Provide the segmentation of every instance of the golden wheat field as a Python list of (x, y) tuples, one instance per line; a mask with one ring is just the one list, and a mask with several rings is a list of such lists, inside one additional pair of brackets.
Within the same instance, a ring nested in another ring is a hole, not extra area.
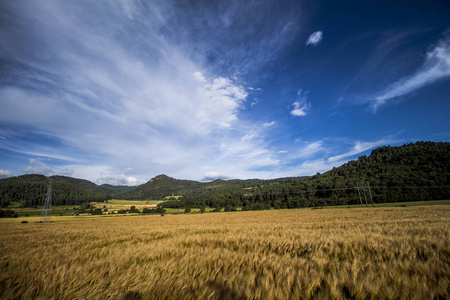
[(307, 209), (252, 212), (214, 213), (190, 215), (107, 217), (78, 222), (65, 221), (42, 224), (0, 223), (0, 298), (5, 299), (297, 299), (320, 298), (385, 298), (448, 299), (450, 295), (450, 206), (426, 206), (398, 208), (324, 209), (315, 210)]

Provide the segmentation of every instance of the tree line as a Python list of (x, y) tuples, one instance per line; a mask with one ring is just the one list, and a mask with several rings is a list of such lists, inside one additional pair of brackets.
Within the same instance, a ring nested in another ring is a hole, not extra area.
[[(358, 183), (370, 183), (374, 203), (450, 199), (450, 143), (418, 142), (396, 147), (385, 146), (373, 150), (371, 154), (337, 167), (325, 173), (307, 177), (282, 178), (271, 180), (221, 180), (205, 183), (183, 180), (177, 180), (164, 175), (158, 176), (141, 186), (132, 189), (127, 189), (125, 195), (136, 197), (141, 200), (157, 197), (159, 199), (171, 194), (182, 195), (178, 200), (171, 200), (162, 204), (164, 208), (197, 208), (208, 207), (226, 209), (230, 211), (237, 207), (249, 210), (309, 207), (319, 207), (329, 205), (347, 205), (360, 203), (358, 191), (354, 186)], [(42, 175), (24, 175), (0, 180), (0, 207), (7, 207), (13, 202), (19, 202), (22, 207), (35, 207), (43, 204), (50, 179)], [(95, 192), (95, 184), (66, 177), (54, 177), (53, 182), (52, 205), (78, 205), (82, 203), (107, 201), (111, 196)], [(90, 188), (84, 189), (79, 186)]]
[(357, 183), (369, 182), (374, 203), (438, 200), (450, 199), (450, 143), (418, 142), (397, 147), (384, 146), (373, 150), (370, 156), (361, 156), (358, 160), (349, 162), (340, 167), (334, 168), (326, 173), (304, 178), (287, 178), (271, 181), (263, 181), (251, 188), (242, 188), (238, 191), (209, 190), (195, 191), (178, 199), (162, 203), (163, 207), (172, 208), (195, 207), (209, 206), (214, 208), (241, 207), (245, 210), (277, 209), (339, 205), (360, 204), (361, 199), (356, 188)]
[[(19, 202), (21, 207), (34, 207), (43, 205), (47, 192), (49, 182), (48, 178), (42, 175), (33, 175), (24, 175), (0, 180), (0, 207), (7, 207), (13, 202)], [(52, 200), (52, 205), (79, 205), (86, 202), (102, 202), (111, 198), (106, 195), (97, 193), (77, 187), (72, 184), (62, 181), (53, 181)]]

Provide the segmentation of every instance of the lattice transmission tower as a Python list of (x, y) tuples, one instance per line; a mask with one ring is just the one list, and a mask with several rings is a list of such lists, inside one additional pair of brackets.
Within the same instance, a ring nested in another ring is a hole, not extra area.
[(359, 196), (361, 204), (361, 207), (363, 207), (363, 202), (361, 197), (361, 193), (360, 191), (362, 190), (366, 204), (366, 206), (368, 206), (368, 202), (367, 200), (366, 193), (365, 189), (368, 189), (368, 192), (370, 196), (370, 199), (372, 203), (372, 207), (374, 207), (374, 204), (369, 182), (365, 182), (361, 183), (356, 183), (356, 187), (355, 187), (358, 191)]
[(51, 199), (52, 187), (53, 183), (51, 180), (48, 186), (46, 197), (44, 203), (44, 205), (41, 217), (41, 222), (50, 222), (51, 220)]

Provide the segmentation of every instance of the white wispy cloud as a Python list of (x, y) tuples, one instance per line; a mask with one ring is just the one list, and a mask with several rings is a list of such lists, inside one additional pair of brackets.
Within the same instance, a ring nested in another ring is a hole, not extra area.
[[(123, 175), (133, 170), (126, 169), (114, 168), (112, 164), (104, 165), (98, 163), (98, 161), (93, 161), (89, 164), (83, 164), (65, 165), (65, 168), (55, 173), (59, 175), (69, 176), (77, 178), (87, 179), (99, 185), (103, 184), (137, 186), (144, 183), (150, 178), (137, 178), (133, 176)], [(69, 174), (64, 174), (65, 171)]]
[(253, 91), (262, 91), (262, 88), (259, 88), (247, 87), (248, 90)]
[(297, 167), (299, 171), (297, 176), (306, 176), (313, 175), (317, 173), (322, 173), (328, 171), (334, 167), (341, 165), (346, 162), (344, 161), (335, 161), (331, 162), (325, 159), (321, 158), (320, 159), (312, 160), (308, 160), (304, 162), (303, 162), (298, 166)]
[(214, 171), (210, 171), (205, 174), (203, 179), (201, 180), (204, 181), (209, 181), (221, 179), (224, 180), (229, 179), (229, 176), (226, 175), (222, 173)]
[(290, 113), (294, 116), (306, 116), (307, 114), (307, 112), (310, 107), (309, 103), (296, 101), (292, 104), (294, 108), (292, 109)]
[[(261, 123), (263, 124), (258, 124), (258, 126), (253, 126), (241, 139), (242, 142), (244, 142), (263, 137), (267, 134), (267, 130), (268, 130), (276, 125), (276, 121), (270, 121), (272, 122)], [(262, 140), (258, 141), (261, 142), (261, 141)]]
[[(287, 163), (282, 169), (276, 173), (278, 177), (293, 176), (308, 176), (316, 174), (318, 172), (322, 173), (344, 164), (350, 159), (355, 158), (364, 152), (381, 146), (398, 143), (399, 141), (391, 137), (387, 137), (376, 141), (357, 141), (347, 142), (350, 146), (347, 151), (340, 146), (341, 141), (336, 145), (337, 140), (327, 139), (305, 143), (299, 148), (296, 144), (297, 149), (289, 151), (290, 152), (283, 155), (289, 158), (281, 163)], [(341, 153), (336, 155), (330, 156), (332, 153)], [(299, 159), (299, 163), (291, 163)]]
[(242, 143), (243, 142), (254, 139), (256, 136), (257, 138), (257, 133), (253, 130), (249, 132), (244, 135), (241, 139)]
[(214, 79), (210, 83), (204, 82), (198, 89), (198, 96), (200, 97), (198, 105), (198, 110), (196, 114), (197, 120), (203, 123), (217, 125), (221, 127), (230, 127), (232, 122), (237, 119), (236, 113), (239, 106), (246, 99), (247, 95), (243, 87), (234, 83), (228, 78), (219, 77)]
[[(331, 169), (345, 164), (349, 159), (353, 159), (365, 152), (381, 146), (397, 144), (400, 141), (391, 137), (387, 137), (382, 139), (374, 141), (348, 141), (345, 143), (349, 147), (341, 148), (342, 140), (326, 139), (294, 144), (289, 150), (281, 150), (274, 153), (265, 148), (261, 148), (250, 153), (247, 153), (248, 148), (242, 145), (235, 145), (234, 155), (241, 155), (253, 162), (253, 167), (265, 166), (263, 171), (257, 170), (256, 172), (249, 168), (245, 168), (246, 172), (240, 173), (242, 170), (237, 171), (233, 169), (233, 165), (221, 165), (220, 173), (230, 175), (229, 178), (237, 178), (233, 174), (238, 174), (243, 177), (238, 178), (272, 178), (294, 176), (308, 176), (316, 174), (318, 172), (322, 173)], [(260, 166), (255, 158), (260, 159)]]
[(115, 176), (114, 175), (108, 176), (102, 176), (97, 178), (96, 183), (100, 185), (103, 184), (117, 185), (134, 186), (139, 185), (144, 183), (144, 181), (130, 176), (125, 176), (121, 174), (119, 174)]
[(251, 102), (250, 107), (253, 107), (261, 101), (260, 99), (256, 98)]
[(297, 93), (297, 100), (292, 103), (293, 108), (290, 112), (291, 115), (296, 116), (306, 116), (311, 106), (310, 102), (307, 101), (307, 99), (308, 91), (303, 91), (301, 88)]
[[(271, 172), (267, 178), (285, 177), (292, 176), (300, 176), (313, 175), (317, 172), (322, 172), (323, 163), (315, 166), (310, 162), (315, 162), (319, 160), (323, 160), (326, 158), (323, 158), (327, 151), (327, 146), (324, 140), (315, 141), (300, 143), (297, 142), (283, 150), (276, 151), (276, 155), (271, 156), (278, 160), (277, 164), (272, 165)], [(302, 139), (296, 139), (299, 141)]]
[(318, 31), (316, 32), (315, 32), (309, 36), (306, 42), (306, 46), (312, 45), (310, 46), (316, 46), (322, 41), (323, 37), (323, 33), (322, 31)]
[(293, 146), (289, 150), (285, 150), (282, 152), (278, 152), (285, 154), (284, 157), (288, 162), (292, 161), (303, 160), (309, 160), (318, 156), (317, 155), (325, 150), (325, 144), (323, 140), (319, 140), (315, 141), (301, 143), (299, 144), (300, 140), (296, 142), (295, 141)]
[[(117, 0), (85, 3), (47, 0), (31, 2), (7, 1), (0, 11), (0, 59), (9, 62), (7, 75), (0, 83), (0, 120), (11, 132), (1, 131), (0, 148), (10, 151), (23, 160), (22, 171), (49, 175), (61, 174), (88, 179), (97, 183), (137, 185), (162, 172), (177, 178), (201, 179), (232, 178), (267, 178), (275, 176), (307, 175), (340, 162), (357, 150), (328, 159), (326, 155), (328, 148), (324, 140), (315, 140), (307, 144), (275, 145), (279, 140), (270, 134), (283, 131), (283, 121), (243, 116), (245, 105), (250, 110), (256, 103), (269, 104), (262, 91), (255, 82), (249, 83), (240, 79), (242, 74), (254, 72), (274, 60), (281, 49), (295, 40), (301, 10), (282, 7), (269, 1), (255, 8), (256, 3), (243, 1), (222, 2), (199, 10), (188, 5), (183, 11), (171, 1), (159, 1), (147, 6), (138, 1)], [(299, 90), (288, 110), (292, 116), (307, 116), (311, 108), (306, 92)], [(323, 37), (322, 32), (315, 32), (307, 42), (308, 47), (317, 45)], [(252, 98), (256, 92), (262, 100)], [(281, 9), (281, 13), (275, 12), (274, 6)]]
[(263, 123), (262, 126), (264, 129), (270, 128), (271, 127), (275, 125), (276, 123), (276, 121), (270, 121), (272, 122)]
[(350, 151), (334, 156), (328, 158), (328, 162), (331, 162), (342, 161), (348, 158), (357, 156), (358, 155), (364, 152), (377, 147), (390, 144), (396, 142), (396, 140), (389, 138), (385, 138), (387, 139), (383, 139), (373, 142), (363, 142), (359, 141), (355, 142), (353, 147)]
[[(104, 6), (105, 13), (95, 18), (95, 22), (84, 24), (89, 18), (89, 9), (73, 4), (64, 6), (55, 1), (30, 5), (15, 4), (10, 13), (27, 18), (33, 29), (29, 32), (19, 23), (12, 22), (9, 29), (0, 32), (10, 48), (0, 47), (2, 56), (10, 61), (20, 61), (25, 66), (18, 74), (15, 83), (0, 86), (1, 109), (0, 117), (4, 123), (36, 128), (50, 135), (60, 145), (55, 149), (54, 144), (38, 145), (15, 143), (10, 150), (20, 153), (59, 160), (57, 165), (47, 162), (47, 168), (34, 162), (24, 171), (48, 174), (58, 169), (73, 170), (73, 176), (101, 182), (133, 183), (148, 178), (150, 174), (166, 173), (183, 178), (200, 178), (197, 171), (208, 165), (229, 164), (232, 156), (222, 144), (227, 145), (240, 143), (242, 135), (230, 133), (255, 131), (259, 137), (252, 142), (248, 134), (245, 152), (250, 153), (264, 147), (260, 128), (270, 128), (276, 123), (244, 124), (239, 119), (239, 113), (248, 96), (246, 87), (235, 78), (215, 75), (203, 70), (202, 66), (183, 54), (178, 45), (160, 35), (157, 29), (166, 26), (160, 7), (156, 6), (147, 12), (156, 18), (142, 18), (142, 7), (128, 6), (120, 2), (110, 10)], [(238, 168), (277, 163), (267, 157), (269, 153), (261, 153), (242, 164), (238, 159), (247, 159), (243, 152), (236, 156), (234, 173), (246, 173)], [(34, 44), (31, 52), (12, 51), (22, 43), (30, 43), (38, 34), (48, 42)], [(211, 154), (219, 150), (223, 160), (216, 162)], [(131, 28), (128, 19), (139, 23), (140, 29)], [(86, 15), (73, 13), (76, 9), (86, 11)], [(134, 32), (129, 37), (122, 34), (130, 29)], [(117, 171), (107, 172), (110, 165)], [(139, 41), (126, 38), (141, 37)], [(112, 16), (117, 22), (108, 22)], [(21, 34), (10, 35), (14, 31)], [(132, 42), (136, 47), (129, 47)]]
[(67, 176), (72, 176), (74, 171), (72, 169), (66, 168), (64, 168), (56, 172), (58, 175)]
[(412, 75), (401, 79), (391, 84), (379, 95), (372, 100), (372, 107), (375, 111), (381, 106), (398, 97), (409, 94), (423, 87), (431, 84), (437, 81), (450, 76), (450, 39), (447, 38), (440, 41), (432, 50), (427, 53), (423, 65)]
[(8, 170), (6, 170), (0, 169), (0, 179), (10, 177), (12, 176), (12, 171)]
[(29, 162), (29, 166), (25, 169), (25, 173), (32, 174), (39, 174), (48, 176), (54, 173), (51, 167), (47, 166), (41, 158), (36, 158), (38, 159), (30, 159)]

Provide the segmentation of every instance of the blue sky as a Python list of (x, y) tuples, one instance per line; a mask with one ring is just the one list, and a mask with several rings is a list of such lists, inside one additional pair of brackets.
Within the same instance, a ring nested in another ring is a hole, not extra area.
[(398, 145), (418, 141), (450, 141), (450, 2), (446, 1), (167, 1), (112, 0), (108, 1), (30, 1), (2, 0), (0, 4), (0, 178), (30, 173), (66, 175), (102, 183), (136, 185), (162, 173), (177, 178), (199, 180), (222, 178), (269, 178), (310, 175), (332, 169), (384, 145)]

